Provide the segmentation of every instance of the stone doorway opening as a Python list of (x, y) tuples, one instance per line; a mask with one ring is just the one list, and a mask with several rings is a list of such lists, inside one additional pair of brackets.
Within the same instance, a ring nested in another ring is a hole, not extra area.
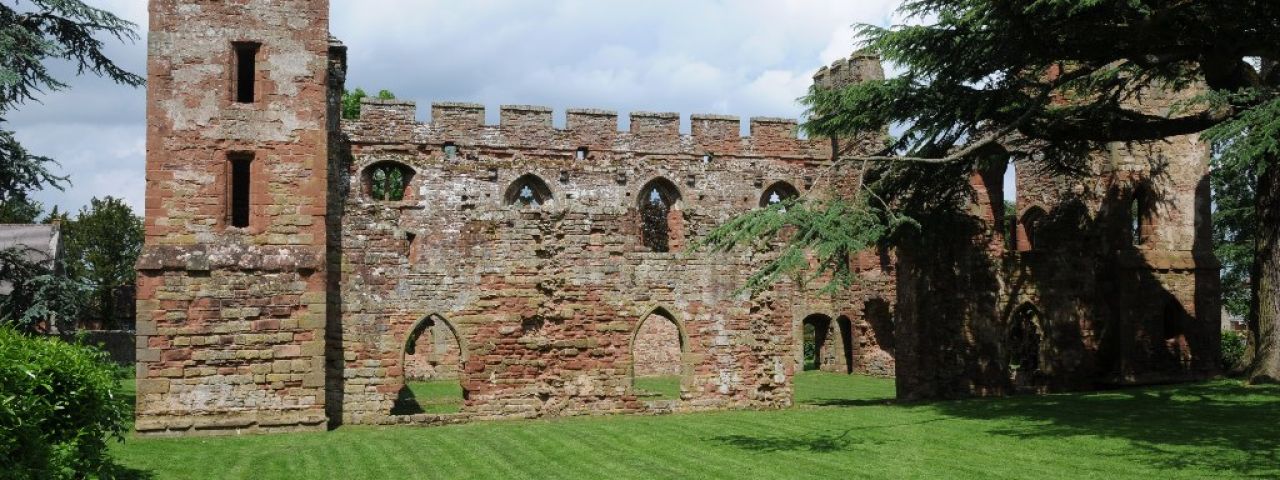
[(832, 321), (829, 316), (821, 314), (812, 314), (802, 319), (802, 353), (801, 362), (802, 370), (822, 370), (824, 365), (836, 362), (836, 354), (830, 347), (829, 337)]
[(431, 414), (449, 414), (459, 412), (468, 396), (462, 382), (464, 376), (462, 368), (466, 355), (457, 331), (449, 321), (440, 315), (431, 314), (416, 322), (406, 337), (401, 364), (403, 368), (402, 381), (391, 414), (396, 415)]
[(670, 312), (659, 307), (647, 315), (641, 320), (633, 334), (631, 345), (631, 385), (634, 392), (644, 400), (678, 400), (683, 398), (688, 370), (685, 360), (688, 352), (684, 329)]
[(1015, 311), (1010, 323), (1006, 351), (1006, 358), (1011, 382), (1015, 390), (1034, 388), (1042, 375), (1042, 347), (1043, 333), (1039, 311), (1030, 304), (1024, 304)]

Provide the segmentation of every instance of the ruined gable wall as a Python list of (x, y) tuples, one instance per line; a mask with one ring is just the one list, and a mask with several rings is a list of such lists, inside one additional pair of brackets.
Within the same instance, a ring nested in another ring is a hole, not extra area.
[[(499, 125), (484, 125), (482, 107), (468, 104), (434, 104), (430, 124), (419, 124), (411, 102), (366, 101), (360, 121), (345, 126), (352, 146), (343, 223), (342, 302), (346, 370), (345, 421), (360, 423), (406, 421), (386, 418), (403, 381), (403, 344), (418, 320), (435, 313), (457, 329), (463, 354), (461, 381), (467, 393), (464, 413), (478, 418), (639, 411), (650, 408), (631, 387), (633, 340), (641, 323), (657, 309), (677, 322), (686, 339), (681, 355), (682, 400), (664, 408), (686, 409), (789, 405), (797, 348), (792, 328), (815, 310), (860, 318), (857, 292), (832, 298), (785, 283), (753, 298), (733, 294), (769, 253), (745, 250), (726, 254), (688, 253), (688, 245), (734, 215), (757, 207), (766, 188), (784, 180), (806, 194), (823, 173), (829, 145), (794, 138), (794, 121), (753, 119), (750, 137), (741, 137), (736, 118), (695, 115), (692, 135), (680, 135), (676, 114), (633, 113), (630, 132), (618, 132), (616, 114), (595, 110), (570, 110), (565, 130), (553, 128), (550, 110), (538, 107), (505, 107)], [(676, 252), (651, 252), (640, 243), (639, 191), (656, 177), (670, 180), (678, 190)], [(400, 202), (378, 202), (366, 194), (364, 168), (383, 161), (397, 161), (415, 171), (408, 198)], [(535, 174), (549, 186), (554, 199), (538, 208), (505, 205), (504, 198), (513, 181), (527, 174)], [(450, 159), (443, 151), (447, 141), (458, 147), (458, 155)], [(587, 147), (586, 159), (575, 158), (579, 147)]]
[[(154, 0), (150, 4), (146, 242), (138, 267), (138, 431), (147, 433), (200, 431), (221, 432), (266, 429), (323, 428), (324, 419), (323, 333), (325, 317), (324, 253), (327, 139), (328, 2), (324, 1), (197, 2)], [(249, 227), (229, 227), (229, 154), (252, 154)], [(260, 42), (254, 103), (233, 103), (234, 41)]]

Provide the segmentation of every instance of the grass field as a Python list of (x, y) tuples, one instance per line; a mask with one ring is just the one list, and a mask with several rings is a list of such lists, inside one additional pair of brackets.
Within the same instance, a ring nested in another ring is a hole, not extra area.
[(347, 480), (394, 478), (1053, 478), (1280, 478), (1280, 387), (1245, 387), (1234, 381), (1080, 394), (972, 400), (913, 405), (894, 405), (892, 381), (808, 371), (796, 378), (798, 406), (784, 411), (742, 411), (651, 417), (621, 416), (479, 423), (444, 427), (343, 427), (333, 432), (212, 438), (132, 439), (113, 450), (121, 463), (155, 478), (331, 478)]
[(646, 394), (645, 400), (671, 400), (680, 398), (680, 376), (657, 376), (655, 377), (637, 377), (634, 381), (634, 386), (635, 390)]

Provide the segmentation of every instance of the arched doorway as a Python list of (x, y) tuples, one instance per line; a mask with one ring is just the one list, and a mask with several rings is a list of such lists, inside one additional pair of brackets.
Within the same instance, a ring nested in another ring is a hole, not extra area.
[(633, 390), (638, 396), (650, 400), (672, 400), (679, 399), (683, 391), (682, 384), (687, 370), (684, 361), (687, 350), (687, 343), (683, 328), (671, 313), (665, 309), (659, 307), (644, 317), (637, 326), (631, 338), (631, 377)]
[(1013, 386), (1017, 389), (1031, 387), (1035, 385), (1042, 373), (1042, 351), (1043, 331), (1039, 311), (1030, 304), (1024, 304), (1016, 310), (1011, 319), (1007, 337), (1006, 352), (1006, 363)]
[(802, 319), (802, 351), (801, 364), (802, 370), (821, 370), (825, 364), (830, 363), (836, 359), (828, 344), (828, 339), (832, 321), (829, 316), (821, 314), (812, 314)]
[(409, 330), (404, 344), (401, 364), (403, 368), (400, 387), (391, 414), (396, 415), (407, 415), (423, 413), (442, 414), (459, 412), (468, 394), (462, 384), (462, 366), (466, 359), (466, 350), (456, 329), (447, 319), (437, 313), (422, 318)]

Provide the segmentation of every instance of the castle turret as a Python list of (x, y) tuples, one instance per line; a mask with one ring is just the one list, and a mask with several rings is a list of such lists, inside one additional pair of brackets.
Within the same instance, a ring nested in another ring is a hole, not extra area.
[(330, 69), (344, 60), (341, 48), (330, 43), (327, 0), (277, 0), (269, 2), (223, 2), (156, 0), (150, 2), (146, 227), (145, 249), (138, 266), (138, 431), (147, 432), (307, 429), (324, 427), (325, 420), (326, 216), (330, 132), (336, 127)]

